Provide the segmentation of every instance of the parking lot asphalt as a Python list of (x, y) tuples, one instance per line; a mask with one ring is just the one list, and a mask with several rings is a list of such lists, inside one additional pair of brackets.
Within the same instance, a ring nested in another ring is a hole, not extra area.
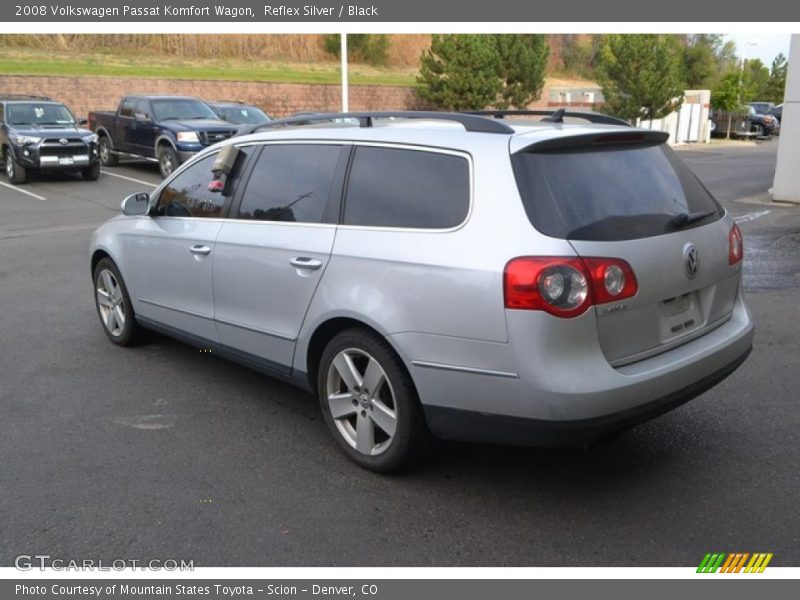
[(398, 476), (378, 476), (355, 467), (335, 448), (311, 396), (268, 377), (162, 337), (133, 350), (114, 347), (106, 340), (94, 310), (87, 251), (91, 229), (117, 213), (123, 196), (159, 183), (153, 164), (130, 164), (103, 170), (99, 182), (84, 182), (78, 177), (42, 177), (16, 190), (0, 185), (0, 566), (10, 566), (18, 554), (44, 554), (65, 559), (185, 559), (199, 566), (696, 566), (706, 552), (773, 552), (775, 566), (800, 565), (800, 409), (800, 319), (796, 318), (800, 283), (800, 210), (746, 201), (772, 185), (777, 141), (752, 146), (683, 150), (681, 155), (739, 221), (746, 238), (745, 285), (757, 328), (754, 352), (733, 376), (687, 405), (590, 450), (546, 450), (442, 443), (414, 470)]

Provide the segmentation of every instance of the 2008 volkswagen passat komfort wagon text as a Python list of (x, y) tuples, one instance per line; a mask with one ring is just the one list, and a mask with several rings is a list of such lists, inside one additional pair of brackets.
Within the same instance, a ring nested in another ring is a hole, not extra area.
[(357, 115), (354, 127), (343, 116), (307, 127), (287, 127), (285, 122), (207, 149), (168, 178), (152, 193), (127, 197), (121, 215), (100, 226), (91, 239), (91, 265), (98, 313), (109, 339), (122, 346), (133, 343), (142, 328), (159, 331), (291, 381), (317, 394), (328, 426), (341, 448), (358, 464), (378, 472), (397, 468), (418, 452), (430, 433), (441, 438), (535, 445), (579, 445), (669, 410), (721, 381), (744, 361), (752, 345), (753, 325), (741, 291), (742, 235), (732, 219), (666, 144), (665, 134), (598, 122), (611, 120), (591, 115), (588, 124), (566, 124), (558, 117), (522, 126), (474, 115), (407, 113), (403, 115)]

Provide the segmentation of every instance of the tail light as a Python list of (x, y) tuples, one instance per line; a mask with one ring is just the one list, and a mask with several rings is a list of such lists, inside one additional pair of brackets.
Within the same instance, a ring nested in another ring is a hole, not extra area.
[(737, 225), (733, 224), (729, 234), (728, 246), (729, 248), (729, 264), (732, 265), (736, 264), (742, 260), (744, 251), (743, 244), (743, 237), (741, 232)]
[(569, 318), (583, 314), (591, 305), (607, 303), (631, 297), (637, 293), (638, 287), (635, 275), (629, 264), (621, 259), (607, 258), (541, 257), (519, 257), (508, 262), (504, 271), (504, 285), (505, 307), (509, 309), (542, 310), (559, 317)]

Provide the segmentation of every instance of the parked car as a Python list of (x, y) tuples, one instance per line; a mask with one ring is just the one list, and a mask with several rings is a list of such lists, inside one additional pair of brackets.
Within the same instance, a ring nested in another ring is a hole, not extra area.
[(229, 101), (223, 102), (207, 102), (221, 120), (241, 127), (242, 126), (254, 125), (271, 121), (271, 117), (258, 107), (240, 102)]
[(441, 438), (545, 446), (581, 445), (679, 406), (727, 377), (748, 357), (754, 325), (742, 294), (743, 237), (735, 222), (666, 143), (667, 133), (608, 124), (608, 115), (584, 115), (589, 124), (566, 124), (561, 110), (548, 121), (529, 126), (457, 113), (358, 113), (340, 116), (358, 121), (362, 127), (291, 128), (292, 120), (275, 121), (275, 128), (229, 140), (196, 156), (150, 193), (137, 193), (123, 200), (123, 214), (102, 225), (91, 237), (90, 260), (97, 310), (105, 334), (115, 345), (131, 345), (145, 328), (159, 331), (294, 383), (318, 395), (324, 419), (341, 449), (360, 466), (377, 471), (397, 469), (424, 447), (429, 432)]
[(779, 126), (780, 126), (782, 118), (783, 103), (782, 103), (772, 108), (771, 107), (769, 114), (775, 117), (778, 121)]
[(99, 137), (99, 152), (102, 165), (115, 166), (122, 155), (157, 160), (162, 177), (168, 176), (178, 166), (206, 147), (231, 137), (236, 133), (236, 128), (221, 120), (205, 102), (195, 97), (130, 95), (122, 98), (116, 112), (98, 111), (89, 113), (89, 126)]
[(97, 136), (83, 127), (86, 121), (79, 121), (64, 104), (43, 96), (13, 95), (0, 95), (0, 143), (5, 175), (11, 184), (25, 183), (31, 171), (79, 171), (85, 179), (94, 181), (99, 178), (100, 166), (98, 159)]
[(760, 137), (769, 136), (778, 131), (779, 123), (775, 116), (757, 113), (754, 107), (746, 105), (739, 111), (730, 114), (726, 112), (712, 109), (709, 114), (710, 122), (710, 133), (715, 136), (726, 136), (729, 123), (731, 127), (731, 136), (751, 136)]

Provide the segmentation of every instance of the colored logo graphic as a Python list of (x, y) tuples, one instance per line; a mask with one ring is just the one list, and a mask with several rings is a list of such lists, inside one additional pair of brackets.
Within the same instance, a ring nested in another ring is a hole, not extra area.
[(696, 571), (698, 573), (737, 573), (741, 572), (746, 573), (763, 573), (766, 568), (773, 557), (773, 553), (707, 553), (704, 557)]

